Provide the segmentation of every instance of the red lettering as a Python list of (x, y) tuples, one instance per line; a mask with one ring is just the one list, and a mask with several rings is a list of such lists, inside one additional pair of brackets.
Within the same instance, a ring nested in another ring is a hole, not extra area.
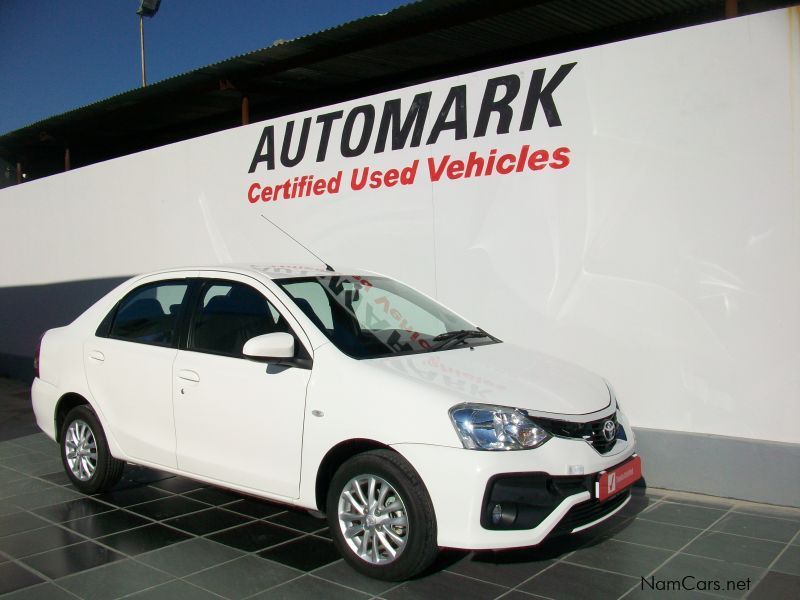
[(497, 172), (503, 175), (511, 173), (514, 170), (516, 157), (511, 154), (505, 154), (500, 157), (497, 162), (496, 169)]
[(389, 308), (389, 301), (386, 297), (382, 297), (374, 301), (376, 304), (380, 304), (383, 305), (384, 312), (388, 314)]
[(389, 169), (384, 176), (384, 185), (387, 187), (392, 187), (398, 183), (400, 176), (400, 172), (396, 169)]
[(522, 172), (526, 164), (528, 154), (529, 150), (529, 147), (526, 143), (521, 149), (520, 155), (517, 160), (516, 172)]
[(542, 170), (547, 166), (546, 163), (549, 158), (549, 153), (545, 150), (537, 150), (531, 154), (528, 160), (528, 167), (532, 170)]
[(260, 184), (254, 183), (249, 187), (248, 194), (248, 199), (250, 203), (254, 203), (258, 202), (259, 198), (257, 191), (261, 188)]
[(550, 167), (554, 169), (560, 169), (565, 167), (569, 165), (570, 161), (569, 155), (570, 149), (567, 147), (561, 147), (556, 149), (553, 153), (553, 157), (554, 161), (550, 163)]
[(339, 192), (340, 187), (342, 175), (342, 171), (340, 169), (335, 176), (331, 177), (327, 184), (327, 190), (329, 194), (335, 194)]
[[(357, 191), (363, 189), (367, 183), (368, 177), (369, 167), (365, 167), (362, 169), (353, 169), (351, 179), (351, 189)], [(359, 170), (363, 174), (359, 180)]]
[(442, 158), (438, 168), (435, 165), (435, 160), (431, 157), (427, 158), (428, 163), (430, 178), (432, 182), (437, 182), (441, 178), (445, 171), (447, 164), (450, 159), (450, 155), (446, 155), (442, 157)]
[(319, 179), (314, 182), (313, 187), (313, 193), (316, 195), (321, 195), (325, 193), (326, 187), (326, 181), (323, 179)]
[(402, 170), (400, 178), (400, 182), (404, 185), (409, 185), (414, 183), (415, 178), (419, 161), (415, 159), (412, 164)]
[(453, 179), (459, 179), (463, 176), (465, 168), (465, 163), (460, 160), (454, 160), (448, 165), (447, 172), (448, 178)]
[(472, 177), (474, 173), (477, 176), (481, 176), (483, 171), (484, 165), (484, 159), (477, 156), (477, 153), (473, 151), (469, 155), (466, 167), (466, 177)]
[(492, 174), (496, 158), (497, 149), (491, 149), (487, 162), (485, 175), (490, 175)]
[(357, 281), (364, 286), (365, 290), (365, 291), (369, 291), (369, 288), (373, 287), (371, 283), (366, 279), (362, 277), (356, 276), (352, 277)]

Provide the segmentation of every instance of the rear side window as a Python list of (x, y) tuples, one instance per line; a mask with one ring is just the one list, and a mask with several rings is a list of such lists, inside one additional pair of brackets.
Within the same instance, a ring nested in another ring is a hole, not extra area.
[(276, 332), (290, 332), (289, 327), (280, 314), (259, 291), (245, 284), (225, 281), (209, 283), (203, 288), (191, 327), (188, 349), (192, 350), (239, 357), (246, 341), (259, 335)]
[(110, 337), (129, 341), (162, 346), (172, 346), (176, 344), (178, 332), (178, 317), (188, 286), (185, 282), (159, 282), (142, 286), (127, 295), (119, 304), (110, 330)]

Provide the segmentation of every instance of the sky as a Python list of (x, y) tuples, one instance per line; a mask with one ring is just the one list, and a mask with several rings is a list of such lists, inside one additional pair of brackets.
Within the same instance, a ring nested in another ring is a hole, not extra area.
[[(38, 121), (140, 86), (141, 82), (138, 0), (0, 0), (0, 135)], [(237, 55), (269, 46), (277, 39), (287, 40), (372, 14), (384, 13), (411, 0), (162, 0), (158, 14), (144, 21), (148, 84)]]

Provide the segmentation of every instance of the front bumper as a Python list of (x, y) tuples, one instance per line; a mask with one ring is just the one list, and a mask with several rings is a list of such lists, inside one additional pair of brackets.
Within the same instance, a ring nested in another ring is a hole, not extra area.
[[(593, 482), (600, 471), (611, 469), (630, 458), (635, 453), (635, 443), (631, 429), (626, 426), (628, 441), (620, 450), (611, 454), (601, 455), (581, 440), (553, 438), (537, 449), (505, 452), (472, 450), (416, 444), (399, 444), (393, 447), (413, 465), (425, 483), (433, 504), (437, 520), (437, 542), (439, 546), (464, 549), (504, 549), (537, 545), (550, 535), (575, 532), (600, 522), (624, 507), (629, 499), (629, 492), (623, 492), (601, 503), (595, 500)], [(517, 498), (506, 497), (507, 501), (515, 501), (519, 512), (526, 512), (527, 516), (519, 522), (522, 528), (488, 528), (487, 512), (493, 493), (512, 494), (517, 487)], [(519, 508), (533, 497), (542, 498), (544, 493), (550, 500), (539, 503), (544, 509)], [(557, 489), (547, 492), (547, 479), (558, 481)], [(577, 466), (583, 467), (584, 476), (571, 476)], [(526, 489), (525, 479), (540, 484)], [(496, 485), (503, 481), (512, 485)]]
[[(525, 473), (521, 474), (505, 474), (492, 477), (487, 484), (482, 504), (481, 527), (490, 530), (531, 530), (537, 527), (567, 499), (576, 496), (584, 497), (587, 491), (591, 497), (571, 507), (549, 535), (573, 533), (591, 526), (607, 518), (619, 510), (627, 503), (630, 494), (628, 488), (602, 502), (595, 496), (597, 474), (578, 476), (552, 476), (546, 473)], [(632, 461), (632, 457), (619, 463), (616, 467)]]

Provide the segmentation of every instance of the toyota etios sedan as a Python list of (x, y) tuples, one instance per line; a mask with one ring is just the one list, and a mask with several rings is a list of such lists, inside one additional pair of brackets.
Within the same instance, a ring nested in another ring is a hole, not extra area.
[(622, 509), (642, 471), (631, 429), (608, 382), (573, 365), (505, 343), (420, 292), (387, 277), (361, 271), (340, 272), (295, 266), (229, 266), (166, 271), (133, 278), (105, 296), (68, 326), (47, 331), (41, 342), (32, 394), (38, 426), (59, 443), (67, 475), (78, 489), (89, 494), (113, 487), (127, 462), (160, 469), (245, 493), (326, 514), (337, 547), (354, 569), (380, 579), (399, 580), (418, 574), (432, 562), (439, 548), (498, 549), (535, 545), (550, 535), (582, 531)]

